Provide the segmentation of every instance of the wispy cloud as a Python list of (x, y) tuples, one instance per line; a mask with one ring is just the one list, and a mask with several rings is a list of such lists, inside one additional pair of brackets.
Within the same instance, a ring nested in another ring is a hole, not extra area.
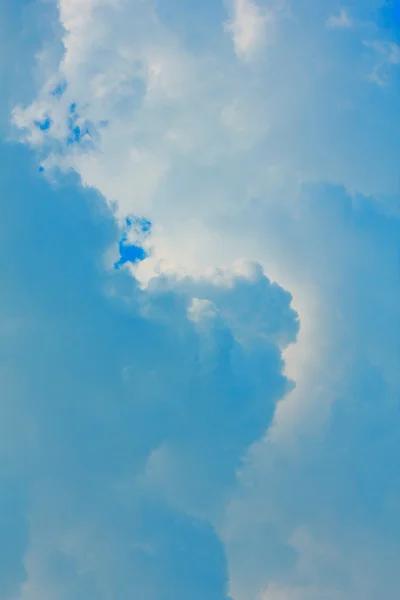
[(389, 82), (392, 69), (400, 65), (400, 46), (393, 42), (377, 40), (370, 42), (364, 42), (367, 47), (373, 50), (377, 57), (377, 60), (370, 75), (370, 79), (375, 83), (381, 86), (385, 85)]
[(248, 60), (255, 56), (260, 49), (265, 45), (268, 40), (269, 33), (268, 29), (272, 22), (274, 17), (272, 10), (262, 7), (251, 0), (234, 0), (232, 8), (232, 17), (225, 25), (226, 30), (231, 34), (236, 54), (242, 59)]
[(327, 19), (326, 26), (331, 29), (351, 29), (353, 26), (353, 21), (347, 8), (341, 8), (338, 14), (333, 14)]

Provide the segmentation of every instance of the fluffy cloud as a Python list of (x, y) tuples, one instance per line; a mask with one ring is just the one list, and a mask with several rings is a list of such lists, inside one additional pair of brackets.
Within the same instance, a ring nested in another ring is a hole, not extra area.
[[(4, 288), (1, 301), (3, 374), (1, 443), (4, 483), (12, 476), (18, 486), (15, 499), (6, 503), (2, 542), (8, 561), (2, 560), (2, 598), (15, 594), (15, 581), (24, 582), (20, 598), (123, 598), (133, 593), (142, 598), (226, 598), (227, 580), (224, 549), (213, 528), (235, 484), (235, 474), (250, 444), (262, 435), (272, 417), (276, 401), (284, 395), (289, 385), (282, 373), (281, 348), (296, 338), (297, 318), (290, 306), (290, 295), (269, 281), (258, 266), (250, 269), (248, 276), (222, 273), (220, 283), (187, 278), (177, 282), (166, 276), (151, 283), (145, 292), (123, 271), (106, 272), (100, 260), (116, 233), (110, 217), (98, 215), (99, 200), (95, 195), (70, 197), (71, 185), (61, 193), (51, 194), (37, 176), (20, 179), (18, 172), (31, 166), (22, 152), (8, 150), (3, 162), (10, 169), (1, 194), (14, 200), (3, 205), (0, 257)], [(192, 321), (186, 316), (198, 296), (215, 307), (215, 316), (204, 323), (205, 314)]]
[[(381, 27), (379, 0), (351, 3), (352, 28), (342, 32), (326, 26), (333, 15), (345, 15), (336, 1), (266, 4), (235, 2), (224, 7), (205, 2), (201, 9), (119, 0), (78, 2), (59, 0), (59, 26), (40, 57), (41, 81), (35, 99), (14, 109), (13, 118), (25, 141), (36, 149), (45, 173), (76, 172), (88, 191), (67, 207), (58, 195), (42, 204), (37, 199), (46, 192), (43, 184), (27, 219), (19, 203), (6, 203), (2, 255), (5, 284), (4, 328), (11, 357), (5, 375), (5, 413), (14, 425), (2, 435), (2, 445), (17, 467), (10, 470), (26, 503), (9, 521), (18, 542), (10, 555), (8, 594), (26, 577), (22, 598), (123, 597), (134, 592), (142, 599), (179, 597), (281, 600), (368, 600), (397, 594), (398, 480), (399, 301), (398, 116), (397, 48), (390, 28)], [(152, 222), (151, 234), (129, 242), (142, 244), (148, 258), (112, 275), (103, 267), (119, 260), (111, 254), (127, 217), (145, 217)], [(79, 186), (76, 179), (67, 190), (75, 199)], [(109, 210), (117, 221), (99, 213)]]
[[(379, 63), (376, 48), (385, 47), (387, 37), (370, 21), (346, 41), (324, 28), (331, 5), (311, 12), (303, 1), (291, 12), (282, 10), (274, 29), (273, 42), (265, 50), (264, 59), (250, 70), (238, 62), (223, 33), (225, 19), (220, 22), (220, 37), (211, 37), (209, 49), (195, 52), (164, 15), (158, 16), (146, 2), (91, 2), (78, 9), (76, 4), (63, 0), (60, 4), (60, 21), (64, 28), (63, 37), (64, 53), (35, 103), (25, 110), (15, 110), (15, 123), (27, 127), (27, 138), (36, 144), (45, 143), (44, 152), (49, 165), (56, 163), (66, 168), (72, 167), (80, 173), (85, 184), (98, 188), (110, 202), (116, 202), (121, 213), (148, 212), (169, 233), (168, 215), (186, 209), (192, 217), (216, 205), (221, 212), (259, 193), (279, 193), (279, 184), (289, 181), (293, 184), (309, 179), (334, 181), (367, 193), (394, 190), (392, 170), (384, 167), (374, 146), (365, 141), (376, 138), (380, 144), (395, 144), (397, 131), (389, 132), (369, 117), (379, 104), (385, 105), (385, 113), (394, 114), (395, 109), (389, 98), (375, 96), (368, 77)], [(380, 4), (371, 0), (358, 14), (360, 21)], [(374, 172), (368, 178), (361, 166), (366, 159)], [(48, 117), (52, 127), (46, 132), (38, 127)], [(191, 180), (204, 182), (198, 192), (190, 187)], [(66, 88), (62, 97), (52, 92), (65, 83)], [(360, 166), (352, 158), (360, 153)], [(237, 190), (239, 174), (242, 187)], [(223, 190), (216, 187), (223, 180)]]
[[(281, 5), (271, 42), (257, 62), (250, 67), (238, 61), (223, 31), (227, 16), (219, 13), (219, 33), (204, 39), (188, 18), (187, 37), (177, 33), (176, 16), (141, 2), (91, 2), (78, 9), (75, 3), (60, 1), (60, 19), (64, 51), (59, 59), (55, 51), (53, 70), (32, 105), (14, 109), (14, 122), (23, 129), (25, 139), (39, 150), (46, 171), (58, 167), (77, 171), (84, 184), (100, 191), (121, 220), (131, 214), (148, 217), (153, 223), (152, 235), (147, 242), (148, 258), (135, 275), (146, 281), (153, 272), (170, 267), (191, 273), (245, 258), (262, 262), (268, 274), (290, 289), (301, 304), (290, 267), (270, 249), (268, 221), (262, 236), (255, 237), (248, 226), (254, 201), (268, 207), (284, 203), (290, 214), (303, 181), (325, 181), (344, 185), (352, 192), (393, 195), (397, 189), (397, 177), (392, 161), (399, 143), (396, 94), (384, 94), (375, 87), (376, 74), (391, 78), (395, 64), (382, 61), (377, 49), (388, 45), (387, 35), (367, 18), (380, 4), (372, 0), (354, 9), (355, 18), (365, 24), (345, 40), (324, 27), (329, 14), (337, 8), (334, 2), (312, 11), (305, 1), (291, 7)], [(243, 216), (240, 236), (229, 231), (223, 222), (236, 214)], [(192, 32), (197, 39), (195, 47), (187, 42)]]
[(254, 447), (248, 468), (242, 472), (243, 488), (231, 505), (225, 533), (234, 577), (234, 598), (256, 597), (260, 589), (266, 590), (266, 597), (291, 598), (373, 599), (381, 594), (394, 598), (398, 584), (396, 549), (400, 525), (398, 471), (399, 439), (398, 393), (400, 382), (398, 308), (400, 296), (399, 249), (400, 220), (390, 205), (379, 205), (367, 198), (350, 198), (343, 189), (320, 187), (307, 189), (300, 200), (299, 214), (292, 223), (293, 231), (284, 240), (284, 245), (294, 243), (289, 253), (296, 253), (298, 266), (304, 279), (313, 277), (322, 306), (320, 338), (308, 360), (306, 373), (299, 377), (296, 389), (281, 403), (268, 439)]

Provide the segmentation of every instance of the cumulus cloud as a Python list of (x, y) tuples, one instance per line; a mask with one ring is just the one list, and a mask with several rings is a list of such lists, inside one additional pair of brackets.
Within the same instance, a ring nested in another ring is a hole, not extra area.
[[(49, 598), (122, 598), (135, 593), (141, 598), (227, 598), (228, 578), (224, 548), (214, 528), (235, 482), (235, 474), (252, 442), (261, 436), (272, 417), (276, 401), (290, 388), (282, 372), (281, 348), (296, 338), (297, 322), (289, 294), (267, 279), (260, 268), (251, 270), (253, 277), (222, 274), (225, 285), (189, 278), (178, 282), (166, 276), (153, 281), (143, 292), (125, 271), (105, 271), (100, 259), (117, 232), (109, 216), (99, 214), (100, 198), (78, 194), (70, 185), (55, 195), (38, 176), (20, 178), (21, 167), (28, 173), (31, 163), (23, 152), (6, 149), (3, 164), (10, 165), (8, 177), (3, 182), (3, 195), (12, 194), (13, 202), (4, 205), (0, 257), (5, 292), (1, 301), (1, 320), (9, 325), (1, 346), (3, 363), (1, 444), (4, 486), (11, 475), (18, 485), (13, 498), (3, 506), (5, 522), (0, 521), (3, 548), (8, 552), (1, 561), (1, 597), (15, 596), (20, 583), (20, 599)], [(219, 316), (200, 328), (186, 316), (198, 297), (205, 298)]]
[[(13, 120), (23, 141), (35, 149), (43, 175), (78, 174), (63, 192), (51, 195), (45, 183), (20, 182), (16, 174), (5, 194), (2, 244), (4, 354), (8, 355), (3, 406), (11, 424), (0, 437), (22, 505), (8, 518), (16, 543), (10, 556), (8, 595), (22, 585), (21, 600), (139, 595), (140, 600), (179, 598), (306, 600), (369, 600), (397, 594), (398, 490), (398, 391), (399, 222), (397, 157), (399, 148), (397, 54), (391, 31), (370, 20), (382, 4), (377, 0), (352, 3), (352, 19), (363, 24), (342, 37), (326, 30), (326, 16), (339, 14), (336, 0), (321, 4), (301, 0), (288, 6), (271, 30), (270, 6), (241, 1), (227, 7), (227, 15), (204, 3), (201, 13), (182, 22), (162, 2), (60, 0), (55, 40), (48, 40), (39, 67), (45, 63), (35, 97), (13, 109)], [(149, 235), (126, 233), (127, 218), (151, 221)], [(370, 83), (374, 71), (388, 84), (385, 90)], [(11, 162), (29, 168), (19, 153)], [(234, 45), (223, 30), (227, 19)]]
[[(183, 252), (179, 244), (193, 226), (207, 233), (207, 240), (198, 242), (204, 248), (209, 242), (207, 221), (215, 214), (229, 213), (256, 197), (285, 198), (290, 204), (302, 180), (325, 180), (346, 185), (353, 191), (394, 193), (398, 179), (377, 148), (397, 147), (396, 106), (392, 97), (372, 98), (365, 104), (370, 88), (369, 76), (379, 61), (375, 50), (365, 44), (366, 39), (378, 39), (374, 24), (354, 33), (348, 48), (339, 37), (332, 48), (331, 36), (318, 34), (323, 25), (313, 13), (307, 17), (304, 2), (274, 25), (274, 39), (265, 53), (265, 59), (250, 69), (244, 67), (225, 43), (222, 30), (219, 39), (212, 38), (208, 50), (194, 51), (163, 14), (159, 15), (144, 2), (91, 2), (81, 11), (65, 0), (59, 4), (64, 54), (31, 105), (15, 107), (14, 122), (23, 130), (25, 139), (40, 150), (45, 168), (76, 169), (85, 185), (96, 187), (123, 218), (131, 213), (145, 216), (154, 222), (153, 236), (156, 253), (175, 264), (184, 254), (193, 269), (193, 251)], [(370, 116), (376, 113), (378, 103), (393, 117), (390, 131)], [(212, 264), (226, 262), (221, 250), (212, 249), (221, 255)], [(90, 9), (86, 27), (80, 23)], [(227, 262), (241, 256), (237, 251)], [(196, 256), (204, 254), (196, 248)], [(62, 88), (62, 95), (53, 92)], [(376, 145), (367, 142), (376, 138)]]
[[(230, 506), (225, 533), (234, 580), (234, 598), (254, 597), (264, 588), (267, 598), (275, 593), (285, 598), (373, 599), (380, 595), (394, 596), (398, 585), (396, 542), (400, 520), (398, 502), (400, 490), (395, 472), (398, 468), (398, 400), (399, 378), (397, 308), (400, 293), (399, 266), (399, 219), (388, 205), (379, 205), (367, 198), (350, 198), (344, 190), (320, 187), (306, 189), (300, 201), (300, 215), (291, 223), (296, 232), (285, 237), (285, 246), (291, 239), (304, 279), (311, 270), (322, 298), (321, 337), (309, 362), (313, 366), (280, 405), (267, 439), (254, 447), (249, 465), (242, 473), (243, 489)], [(255, 563), (249, 557), (259, 557)]]

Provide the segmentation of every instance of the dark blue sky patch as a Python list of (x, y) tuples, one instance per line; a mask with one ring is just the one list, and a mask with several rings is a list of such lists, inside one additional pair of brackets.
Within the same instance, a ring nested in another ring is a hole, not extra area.
[(78, 125), (74, 125), (70, 123), (70, 134), (67, 139), (68, 146), (69, 145), (77, 143), (80, 143), (83, 137), (87, 134), (89, 134), (89, 132), (87, 128), (83, 128), (83, 129)]
[(138, 223), (140, 227), (142, 232), (148, 234), (146, 233), (150, 233), (151, 229), (151, 225), (152, 225), (150, 220), (143, 218), (138, 218), (137, 223)]
[(394, 35), (396, 39), (400, 39), (400, 0), (388, 0), (380, 11), (379, 25), (386, 29), (390, 29)]
[(128, 238), (128, 232), (133, 228), (138, 232), (143, 233), (146, 238), (151, 230), (151, 221), (141, 217), (128, 217), (126, 220), (127, 232), (122, 237), (119, 243), (119, 247), (120, 259), (114, 264), (114, 268), (118, 269), (128, 262), (135, 264), (135, 263), (143, 261), (148, 255), (144, 249), (140, 245), (129, 243)]
[(52, 123), (50, 117), (46, 116), (42, 121), (35, 121), (35, 125), (42, 131), (48, 131), (51, 127)]
[(87, 134), (90, 138), (90, 133), (88, 127), (86, 126), (83, 127), (77, 123), (79, 116), (76, 103), (72, 103), (69, 108), (68, 124), (68, 128), (69, 132), (67, 139), (67, 145), (79, 144)]
[(61, 82), (63, 83), (60, 83), (49, 93), (53, 96), (61, 98), (65, 92), (67, 88), (67, 83), (65, 82)]
[(126, 223), (128, 230), (132, 228), (133, 227), (141, 232), (141, 233), (148, 234), (150, 233), (152, 224), (151, 221), (143, 217), (129, 217), (127, 218), (126, 219)]
[(127, 243), (125, 235), (119, 244), (120, 259), (114, 264), (114, 268), (117, 269), (121, 268), (124, 265), (129, 262), (134, 264), (142, 261), (148, 256), (145, 250), (139, 246), (132, 244)]

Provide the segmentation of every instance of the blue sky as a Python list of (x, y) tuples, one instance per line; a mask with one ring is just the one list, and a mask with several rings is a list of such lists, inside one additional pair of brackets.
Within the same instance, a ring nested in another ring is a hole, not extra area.
[(0, 600), (347, 600), (396, 599), (399, 587), (400, 509), (400, 179), (399, 175), (400, 9), (398, 3), (381, 1), (229, 0), (222, 2), (107, 0), (0, 0), (0, 273)]

